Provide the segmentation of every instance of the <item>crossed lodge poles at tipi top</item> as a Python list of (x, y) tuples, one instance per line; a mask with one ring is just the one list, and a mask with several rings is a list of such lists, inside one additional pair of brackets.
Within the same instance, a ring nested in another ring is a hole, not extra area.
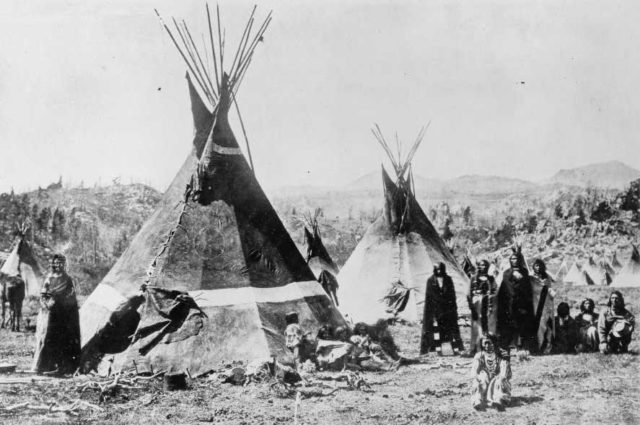
[(469, 280), (416, 200), (411, 175), (411, 161), (423, 138), (426, 128), (422, 129), (415, 142), (405, 157), (401, 159), (401, 152), (395, 157), (377, 125), (373, 133), (389, 157), (395, 171), (396, 181), (392, 181), (383, 166), (384, 207), (382, 215), (369, 227), (338, 275), (340, 309), (349, 320), (372, 323), (380, 319), (395, 316), (414, 322), (422, 320), (425, 297), (426, 280), (433, 274), (433, 267), (441, 262), (445, 264), (448, 274), (452, 277), (456, 291), (459, 314), (469, 314), (467, 296), (469, 289)]
[[(317, 281), (268, 200), (240, 149), (227, 119), (240, 83), (271, 19), (270, 14), (255, 31), (253, 10), (232, 61), (226, 61), (219, 10), (213, 26), (210, 12), (207, 6), (211, 55), (214, 59), (212, 72), (202, 61), (203, 53), (196, 49), (186, 24), (173, 21), (175, 30), (165, 27), (188, 66), (188, 80), (195, 130), (192, 149), (157, 208), (110, 271), (83, 305), (81, 311), (81, 330), (84, 367), (100, 369), (111, 360), (111, 368), (125, 367), (136, 361), (150, 362), (156, 370), (188, 370), (195, 375), (207, 372), (223, 361), (287, 356), (288, 351), (284, 342), (285, 315), (290, 312), (297, 312), (302, 328), (313, 333), (323, 324), (342, 326), (345, 322)], [(200, 94), (209, 102), (208, 107)]]

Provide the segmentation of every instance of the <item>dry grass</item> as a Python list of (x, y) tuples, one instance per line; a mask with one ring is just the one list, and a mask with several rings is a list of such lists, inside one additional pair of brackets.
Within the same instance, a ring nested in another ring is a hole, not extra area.
[[(594, 354), (542, 356), (513, 361), (513, 404), (503, 412), (492, 410), (477, 412), (471, 408), (469, 394), (469, 358), (433, 358), (431, 363), (405, 367), (394, 373), (368, 373), (364, 376), (374, 390), (369, 393), (347, 389), (345, 385), (338, 383), (340, 389), (330, 396), (303, 398), (300, 403), (298, 424), (463, 424), (512, 423), (517, 424), (640, 423), (640, 400), (637, 396), (640, 390), (640, 344), (636, 335), (629, 354), (613, 356)], [(142, 389), (126, 389), (111, 395), (103, 405), (104, 411), (81, 410), (75, 415), (60, 413), (45, 414), (30, 412), (0, 413), (0, 422), (9, 424), (58, 423), (168, 424), (185, 423), (251, 424), (258, 423), (294, 423), (294, 397), (274, 390), (267, 384), (253, 384), (245, 388), (219, 383), (217, 379), (191, 381), (189, 391), (164, 393), (159, 381), (147, 382)], [(23, 402), (66, 405), (79, 399), (98, 404), (97, 391), (80, 392), (75, 388), (84, 379), (53, 380), (29, 384), (9, 385), (0, 384), (0, 407)], [(33, 333), (11, 334), (2, 329), (0, 352), (1, 360), (16, 362), (20, 369), (28, 368), (32, 353)], [(558, 288), (557, 300), (569, 302), (573, 307), (588, 294), (599, 302), (606, 299), (609, 288)], [(396, 326), (393, 330), (406, 356), (416, 353), (418, 327)], [(624, 290), (630, 310), (637, 314), (640, 310), (640, 290)]]

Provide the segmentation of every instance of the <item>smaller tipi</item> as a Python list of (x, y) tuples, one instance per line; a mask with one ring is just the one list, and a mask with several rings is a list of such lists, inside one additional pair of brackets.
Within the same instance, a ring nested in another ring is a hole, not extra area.
[(591, 278), (596, 285), (603, 286), (607, 286), (611, 284), (612, 278), (610, 274), (600, 265), (592, 258), (594, 257), (589, 257), (587, 261), (583, 267), (583, 271), (585, 271)]
[(562, 282), (567, 274), (569, 270), (569, 266), (566, 257), (562, 262), (555, 275), (554, 276), (554, 281), (558, 282)]
[(338, 267), (332, 259), (322, 241), (320, 234), (318, 220), (321, 210), (317, 208), (313, 214), (305, 217), (305, 225), (304, 229), (305, 235), (305, 241), (307, 246), (306, 261), (318, 281), (336, 306), (340, 305), (339, 304), (337, 292), (339, 286), (336, 276), (338, 273)]
[(576, 279), (571, 281), (570, 283), (572, 283), (574, 287), (575, 286), (594, 286), (595, 284), (594, 280), (592, 279), (586, 270), (582, 270)]
[(34, 253), (26, 239), (28, 228), (23, 225), (19, 227), (17, 234), (17, 239), (11, 252), (0, 270), (0, 278), (7, 276), (12, 277), (19, 274), (25, 282), (25, 292), (27, 296), (38, 296), (40, 293), (41, 285), (43, 277)]
[(623, 267), (622, 262), (621, 264), (617, 257), (617, 253), (614, 249), (610, 263), (616, 272), (619, 272)]
[(583, 279), (582, 274), (582, 268), (579, 262), (576, 259), (569, 268), (566, 274), (563, 279), (563, 282), (568, 283), (575, 283), (580, 281)]
[(628, 262), (620, 271), (614, 280), (611, 284), (612, 287), (640, 287), (640, 254), (636, 245), (632, 245), (632, 254)]

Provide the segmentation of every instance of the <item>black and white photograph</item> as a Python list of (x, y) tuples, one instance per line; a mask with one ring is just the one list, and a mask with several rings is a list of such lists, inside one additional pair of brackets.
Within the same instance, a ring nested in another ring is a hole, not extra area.
[(2, 424), (432, 424), (640, 424), (640, 344), (634, 318), (640, 311), (640, 25), (640, 5), (633, 1), (381, 0), (326, 1), (246, 0), (6, 0), (0, 3), (0, 418)]

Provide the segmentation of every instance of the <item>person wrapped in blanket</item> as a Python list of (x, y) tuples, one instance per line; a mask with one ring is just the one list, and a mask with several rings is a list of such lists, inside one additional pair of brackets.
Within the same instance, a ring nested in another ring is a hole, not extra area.
[(578, 327), (576, 322), (570, 315), (570, 306), (565, 302), (561, 302), (557, 308), (557, 314), (555, 318), (555, 336), (552, 345), (552, 354), (572, 354), (576, 353), (576, 347), (578, 344)]
[(575, 320), (578, 327), (579, 336), (579, 340), (577, 348), (577, 352), (594, 352), (598, 351), (599, 339), (597, 327), (599, 316), (595, 311), (595, 304), (594, 300), (590, 298), (585, 298), (580, 305), (580, 313), (576, 316)]
[(481, 340), (481, 351), (475, 354), (473, 361), (472, 368), (473, 379), (472, 386), (472, 405), (477, 410), (483, 410), (487, 407), (494, 407), (500, 410), (511, 401), (511, 387), (510, 380), (512, 376), (509, 356), (508, 351), (497, 348), (497, 337), (491, 334), (484, 334)]
[(609, 298), (608, 307), (600, 316), (598, 322), (599, 346), (600, 352), (604, 354), (617, 353), (626, 353), (631, 340), (631, 336), (634, 330), (635, 322), (635, 316), (625, 308), (625, 303), (622, 293), (618, 291), (613, 291)]
[(66, 257), (60, 254), (55, 254), (50, 260), (50, 271), (45, 279), (41, 290), (40, 309), (37, 321), (36, 338), (36, 344), (32, 366), (32, 370), (37, 373), (46, 373), (62, 375), (72, 373), (78, 368), (80, 357), (80, 334), (79, 315), (75, 285), (65, 269), (66, 263)]

